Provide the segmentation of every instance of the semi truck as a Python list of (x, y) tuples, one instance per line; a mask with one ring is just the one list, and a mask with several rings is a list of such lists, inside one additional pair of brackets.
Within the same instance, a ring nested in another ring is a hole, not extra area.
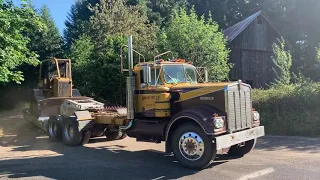
[[(24, 117), (36, 124), (48, 134), (51, 141), (60, 141), (70, 146), (78, 146), (87, 143), (91, 138), (99, 136), (107, 136), (106, 140), (122, 139), (128, 136), (142, 142), (160, 143), (164, 141), (166, 153), (172, 153), (183, 167), (197, 169), (202, 169), (208, 166), (216, 156), (218, 150), (227, 150), (228, 156), (244, 156), (254, 148), (258, 138), (264, 136), (264, 127), (260, 125), (260, 114), (252, 108), (252, 90), (250, 85), (244, 83), (239, 80), (235, 82), (209, 82), (207, 70), (202, 67), (202, 72), (190, 62), (172, 57), (166, 60), (161, 58), (171, 54), (168, 52), (155, 56), (152, 61), (146, 61), (143, 55), (132, 48), (132, 36), (130, 36), (126, 47), (128, 51), (128, 66), (124, 69), (124, 56), (121, 50), (121, 74), (127, 73), (126, 82), (126, 107), (118, 106), (109, 107), (89, 97), (82, 96), (77, 89), (73, 89), (71, 69), (71, 59), (51, 59), (40, 64), (39, 83), (37, 89), (33, 90), (34, 98), (30, 103), (29, 107), (23, 110)], [(134, 53), (139, 55), (139, 59), (134, 62)]]

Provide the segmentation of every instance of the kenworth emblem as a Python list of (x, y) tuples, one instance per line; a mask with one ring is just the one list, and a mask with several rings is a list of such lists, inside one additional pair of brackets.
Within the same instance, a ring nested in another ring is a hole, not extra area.
[(209, 101), (215, 100), (214, 99), (214, 97), (200, 97), (200, 100)]

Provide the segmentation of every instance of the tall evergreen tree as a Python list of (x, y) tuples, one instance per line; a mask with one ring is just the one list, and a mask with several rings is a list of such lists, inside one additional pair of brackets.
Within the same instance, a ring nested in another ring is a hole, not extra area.
[[(62, 58), (63, 54), (62, 45), (63, 45), (63, 41), (58, 29), (51, 15), (49, 10), (47, 6), (42, 6), (39, 11), (38, 13), (41, 19), (41, 21), (44, 25), (45, 27), (43, 31), (39, 32), (35, 31), (31, 33), (30, 34), (30, 38), (31, 40), (29, 44), (29, 49), (35, 52), (39, 55), (39, 60), (42, 61), (51, 57)], [(37, 75), (36, 75), (38, 71), (37, 68), (30, 66), (23, 66), (22, 69), (26, 76), (26, 81), (31, 82), (35, 80)]]
[(71, 9), (68, 15), (66, 22), (65, 21), (66, 28), (64, 31), (64, 37), (66, 44), (68, 50), (70, 48), (72, 43), (76, 41), (82, 35), (88, 35), (89, 31), (90, 31), (89, 26), (90, 28), (90, 21), (89, 23), (90, 18), (93, 14), (89, 7), (91, 6), (95, 6), (101, 0), (77, 0), (74, 5), (71, 6)]
[[(140, 0), (139, 3), (141, 5), (146, 6), (147, 15), (150, 22), (154, 22), (158, 25), (163, 26), (167, 25), (167, 24), (172, 16), (174, 11), (179, 9), (180, 8), (184, 8), (188, 6), (188, 1), (186, 0)], [(131, 2), (134, 2), (134, 0), (131, 0)]]
[(57, 57), (57, 58), (62, 56), (62, 47), (63, 42), (58, 29), (52, 17), (48, 8), (44, 4), (40, 9), (39, 14), (41, 18), (41, 20), (46, 26), (45, 30), (39, 33), (36, 33), (32, 36), (30, 45), (30, 49), (36, 52), (40, 55), (39, 59), (42, 60), (52, 57)]

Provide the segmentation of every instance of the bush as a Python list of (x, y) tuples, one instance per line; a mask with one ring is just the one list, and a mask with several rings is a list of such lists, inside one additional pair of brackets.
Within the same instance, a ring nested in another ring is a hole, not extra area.
[(281, 85), (273, 87), (267, 90), (253, 90), (253, 107), (260, 112), (261, 116), (261, 122), (265, 127), (267, 134), (276, 135), (283, 135), (306, 136), (320, 136), (320, 83), (305, 82), (303, 83), (287, 85)]

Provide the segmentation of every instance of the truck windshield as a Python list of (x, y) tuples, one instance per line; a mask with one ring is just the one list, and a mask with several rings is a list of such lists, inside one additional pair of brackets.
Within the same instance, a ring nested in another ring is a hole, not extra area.
[(178, 83), (187, 83), (185, 82), (193, 83), (197, 83), (196, 76), (195, 67), (188, 65), (165, 65), (163, 66), (164, 78), (167, 84)]

